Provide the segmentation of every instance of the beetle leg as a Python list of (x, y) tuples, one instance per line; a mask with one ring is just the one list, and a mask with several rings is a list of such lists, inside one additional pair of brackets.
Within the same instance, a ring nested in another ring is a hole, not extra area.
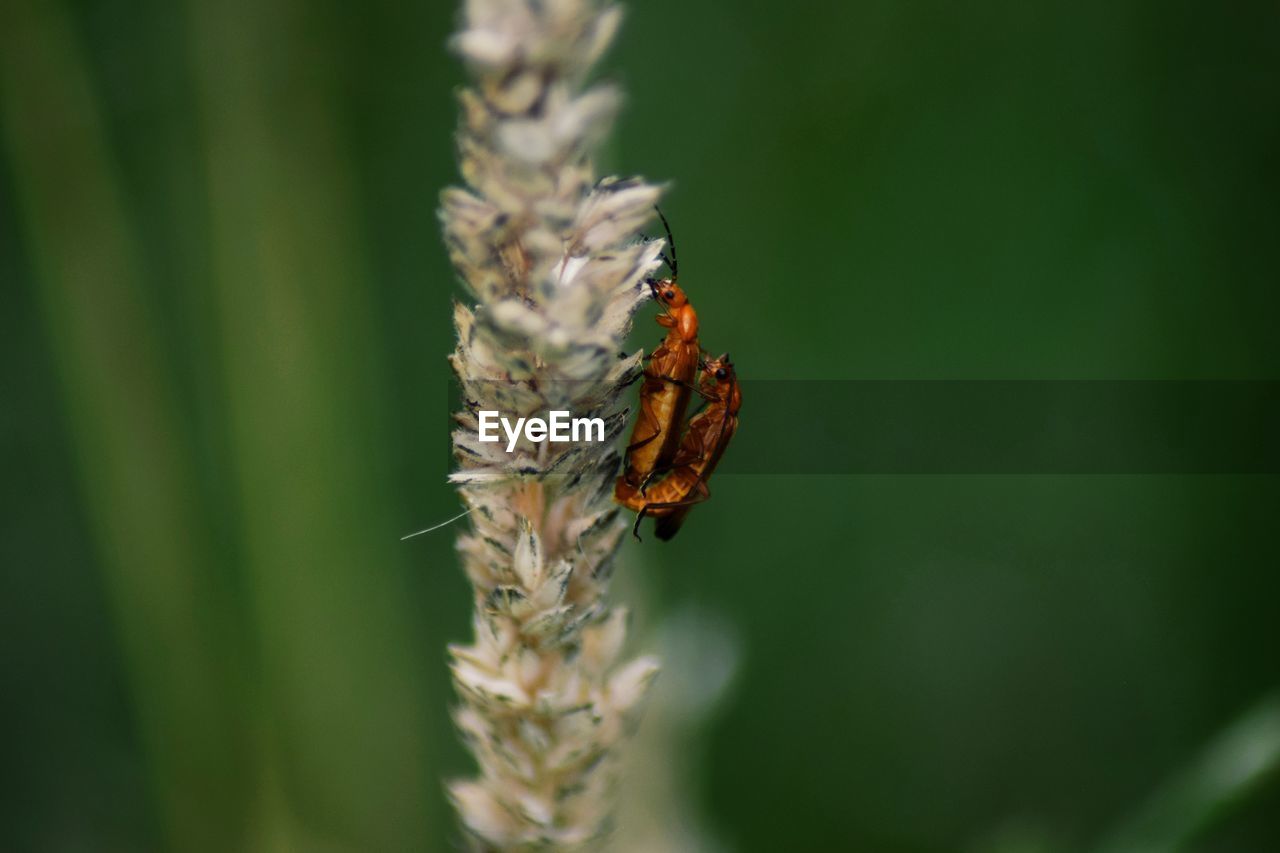
[(626, 453), (630, 453), (659, 437), (662, 431), (660, 423), (647, 404), (642, 400), (636, 427), (633, 433), (633, 437), (640, 433), (641, 425), (651, 431), (647, 436), (631, 443), (626, 449)]
[(673, 469), (674, 465), (669, 464), (661, 467), (656, 467), (646, 475), (639, 487), (640, 494), (644, 496), (651, 481), (657, 476)]
[[(642, 521), (651, 510), (683, 510), (685, 511), (658, 517), (656, 529), (660, 539), (668, 540), (674, 536), (683, 520), (685, 514), (690, 507), (710, 499), (711, 495), (709, 488), (704, 481), (698, 481), (695, 487), (696, 495), (690, 496), (678, 501), (645, 503), (638, 513), (632, 532), (637, 541), (642, 541), (638, 531)], [(674, 528), (664, 535), (661, 529), (663, 522), (669, 520), (674, 522)]]

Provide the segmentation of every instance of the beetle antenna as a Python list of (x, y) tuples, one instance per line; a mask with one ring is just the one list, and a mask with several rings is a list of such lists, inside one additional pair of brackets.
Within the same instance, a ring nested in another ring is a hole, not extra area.
[(678, 265), (675, 241), (669, 224), (665, 216), (657, 205), (653, 206), (663, 225), (667, 235), (668, 245), (670, 248), (670, 258), (668, 259), (665, 253), (661, 254), (663, 259), (671, 270), (673, 279), (678, 279)]

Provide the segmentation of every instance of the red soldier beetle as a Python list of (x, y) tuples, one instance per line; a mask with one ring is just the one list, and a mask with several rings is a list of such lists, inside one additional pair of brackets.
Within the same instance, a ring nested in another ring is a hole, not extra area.
[(728, 353), (705, 363), (699, 390), (709, 401), (706, 407), (691, 419), (666, 476), (651, 486), (646, 481), (634, 487), (619, 479), (614, 495), (620, 504), (638, 513), (632, 533), (639, 539), (639, 526), (647, 515), (655, 518), (655, 533), (660, 540), (667, 541), (675, 536), (693, 506), (710, 498), (708, 480), (720, 461), (737, 428), (741, 393)]
[(677, 282), (678, 270), (674, 239), (665, 216), (657, 210), (666, 231), (671, 252), (670, 258), (662, 256), (671, 271), (671, 278), (648, 281), (655, 299), (666, 309), (655, 320), (669, 330), (663, 342), (648, 356), (640, 392), (640, 408), (628, 447), (624, 473), (617, 481), (615, 495), (620, 497), (627, 488), (639, 488), (655, 471), (668, 467), (679, 449), (680, 435), (701, 356), (696, 312)]

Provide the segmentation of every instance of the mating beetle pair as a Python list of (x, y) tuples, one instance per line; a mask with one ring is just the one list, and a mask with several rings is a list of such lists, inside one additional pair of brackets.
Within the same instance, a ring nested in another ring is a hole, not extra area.
[[(662, 343), (647, 359), (640, 388), (640, 411), (628, 447), (624, 471), (615, 482), (615, 501), (638, 514), (632, 533), (639, 539), (639, 527), (645, 516), (655, 517), (655, 534), (663, 541), (675, 536), (693, 506), (710, 498), (709, 479), (737, 429), (741, 395), (729, 354), (706, 359), (700, 345), (697, 314), (677, 282), (678, 272), (674, 241), (666, 218), (658, 211), (667, 233), (672, 256), (663, 255), (672, 277), (648, 282), (655, 299), (664, 306), (664, 312), (655, 319), (669, 331)], [(694, 392), (707, 401), (706, 407), (686, 422), (685, 415)]]

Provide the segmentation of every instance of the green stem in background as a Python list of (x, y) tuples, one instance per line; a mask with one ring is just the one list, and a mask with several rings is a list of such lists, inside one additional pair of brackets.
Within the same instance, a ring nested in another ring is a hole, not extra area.
[(1244, 801), (1280, 769), (1280, 695), (1274, 694), (1264, 699), (1213, 739), (1190, 765), (1162, 785), (1138, 811), (1120, 824), (1098, 847), (1099, 853), (1167, 853), (1185, 848), (1198, 834)]
[(238, 513), (260, 654), (263, 800), (257, 813), (263, 845), (312, 847), (319, 837), (341, 839), (361, 849), (398, 850), (419, 846), (440, 799), (438, 784), (429, 776), (424, 729), (431, 716), (414, 631), (415, 610), (396, 570), (409, 555), (393, 526), (385, 449), (388, 399), (374, 355), (379, 348), (351, 171), (335, 109), (340, 82), (324, 58), (338, 54), (323, 12), (288, 0), (262, 2), (189, 3), (189, 34), (202, 128), (212, 240), (211, 253)]
[(124, 652), (167, 845), (186, 851), (238, 849), (242, 845), (243, 809), (241, 786), (246, 761), (244, 732), (228, 698), (244, 693), (233, 663), (236, 638), (227, 635), (229, 620), (221, 619), (201, 518), (205, 515), (181, 421), (175, 389), (141, 277), (137, 240), (108, 151), (103, 125), (85, 61), (65, 11), (58, 3), (12, 0), (0, 11), (0, 109), (40, 297), (58, 372), (86, 504)]

